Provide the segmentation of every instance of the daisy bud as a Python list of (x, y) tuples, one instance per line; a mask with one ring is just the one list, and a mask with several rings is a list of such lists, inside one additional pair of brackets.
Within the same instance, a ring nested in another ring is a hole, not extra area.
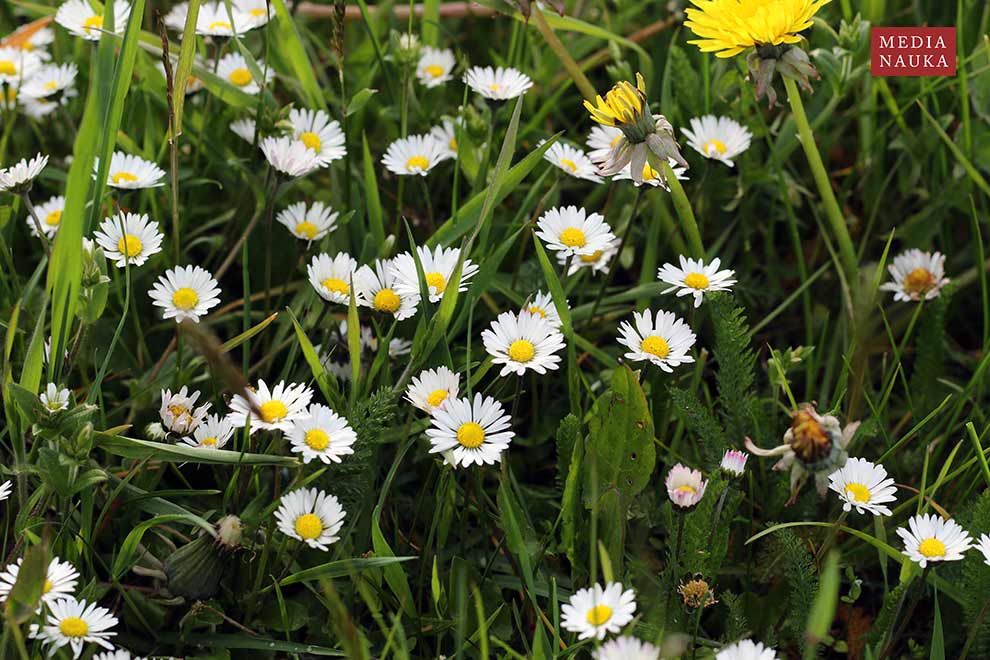
[(742, 477), (745, 471), (746, 463), (749, 455), (741, 451), (731, 449), (726, 451), (722, 459), (720, 467), (723, 472), (729, 477), (738, 478)]
[(221, 547), (230, 550), (238, 548), (241, 544), (243, 525), (239, 517), (232, 514), (230, 514), (220, 519), (216, 526), (218, 535), (217, 542)]

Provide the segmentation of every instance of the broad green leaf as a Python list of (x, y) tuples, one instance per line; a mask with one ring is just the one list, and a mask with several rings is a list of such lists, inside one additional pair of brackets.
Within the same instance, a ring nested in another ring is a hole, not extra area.
[(17, 579), (10, 591), (4, 603), (5, 617), (19, 626), (34, 617), (44, 592), (49, 562), (49, 550), (47, 544), (41, 543), (30, 547), (25, 553), (17, 575)]
[[(385, 579), (394, 595), (398, 598), (402, 611), (409, 616), (416, 616), (416, 611), (413, 596), (405, 571), (396, 563), (385, 563), (382, 568)], [(393, 559), (395, 555), (382, 533), (378, 522), (381, 514), (381, 507), (377, 506), (374, 511), (372, 517), (372, 543), (375, 554), (380, 558)]]
[(241, 465), (270, 465), (296, 467), (301, 465), (296, 458), (289, 456), (271, 455), (247, 453), (219, 449), (203, 448), (155, 442), (96, 432), (94, 438), (96, 446), (114, 455), (125, 458), (140, 459), (146, 458), (168, 462), (184, 462), (204, 464)]

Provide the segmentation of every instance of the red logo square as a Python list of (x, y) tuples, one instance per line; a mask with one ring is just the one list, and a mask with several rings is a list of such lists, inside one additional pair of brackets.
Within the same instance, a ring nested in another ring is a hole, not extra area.
[(905, 28), (873, 27), (871, 31), (871, 72), (873, 76), (955, 76), (957, 64), (956, 43), (956, 28), (952, 27), (928, 28), (924, 27)]

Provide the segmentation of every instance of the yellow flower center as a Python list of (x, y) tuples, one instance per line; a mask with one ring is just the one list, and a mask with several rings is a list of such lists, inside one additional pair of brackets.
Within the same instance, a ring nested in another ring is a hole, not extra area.
[(323, 528), (322, 520), (316, 515), (311, 513), (301, 515), (297, 518), (294, 524), (295, 530), (300, 537), (305, 540), (311, 540), (319, 538), (322, 534)]
[(178, 404), (170, 404), (167, 409), (174, 417), (179, 417), (187, 413), (187, 409), (184, 405)]
[(83, 27), (87, 33), (90, 33), (91, 29), (102, 29), (103, 25), (103, 17), (99, 15), (94, 15), (85, 19), (83, 23)]
[(457, 432), (457, 440), (464, 448), (474, 449), (478, 447), (484, 442), (485, 436), (485, 431), (477, 422), (468, 422), (461, 425)]
[(260, 407), (261, 416), (264, 422), (269, 423), (275, 423), (281, 421), (288, 413), (287, 407), (282, 401), (273, 399), (264, 403)]
[(209, 24), (208, 29), (211, 30), (221, 29), (232, 30), (232, 27), (230, 23), (223, 21), (215, 21)]
[(117, 248), (120, 253), (130, 258), (134, 258), (141, 254), (143, 247), (142, 241), (136, 236), (130, 234), (126, 234), (118, 241)]
[(350, 290), (347, 282), (339, 278), (328, 278), (322, 281), (322, 286), (330, 292), (337, 293), (345, 296), (349, 295)]
[(231, 83), (239, 87), (247, 86), (253, 80), (251, 72), (245, 68), (237, 68), (230, 72), (229, 76), (228, 76)]
[(35, 48), (34, 44), (29, 41), (25, 41), (20, 47), (22, 51), (30, 52), (34, 50)]
[(45, 223), (49, 226), (55, 226), (59, 225), (62, 213), (61, 209), (49, 213), (45, 218)]
[(609, 621), (613, 612), (612, 608), (606, 605), (597, 605), (590, 609), (587, 614), (587, 622), (594, 626), (599, 626), (603, 625)]
[(441, 66), (435, 64), (431, 64), (424, 67), (424, 71), (433, 78), (438, 78), (444, 75), (445, 71)]
[(131, 183), (138, 181), (138, 177), (130, 172), (122, 171), (112, 175), (111, 179), (116, 185), (122, 182)]
[(0, 74), (13, 76), (17, 74), (17, 69), (14, 62), (9, 60), (0, 60)]
[(572, 173), (576, 173), (578, 168), (574, 161), (563, 157), (560, 161), (560, 167), (569, 169)]
[(423, 171), (429, 169), (429, 161), (426, 157), (419, 155), (408, 158), (406, 165), (406, 169), (411, 172), (417, 170)]
[(643, 169), (642, 176), (644, 180), (650, 180), (650, 181), (658, 179), (660, 175), (658, 171), (650, 166), (649, 164), (646, 164)]
[(535, 353), (535, 349), (533, 344), (527, 340), (521, 339), (512, 342), (508, 350), (508, 354), (511, 359), (517, 362), (528, 362), (533, 359)]
[(60, 622), (59, 627), (60, 632), (67, 637), (78, 638), (83, 637), (89, 632), (89, 626), (84, 620), (78, 617), (67, 617)]
[(871, 497), (869, 489), (863, 485), (858, 483), (850, 483), (846, 485), (845, 490), (846, 496), (857, 502), (864, 503), (869, 502)]
[(586, 244), (586, 236), (582, 230), (574, 227), (570, 227), (563, 230), (559, 236), (561, 243), (568, 247), (575, 248), (583, 248)]
[(388, 313), (394, 313), (400, 308), (401, 300), (394, 290), (389, 288), (385, 288), (376, 293), (373, 300), (373, 305), (376, 310)]
[(684, 284), (688, 287), (698, 290), (708, 289), (710, 283), (708, 277), (702, 273), (689, 273), (684, 280)]
[(296, 235), (305, 237), (310, 240), (314, 239), (318, 233), (318, 229), (314, 223), (308, 221), (304, 221), (296, 225)]
[(656, 335), (652, 335), (643, 339), (641, 343), (641, 349), (642, 351), (661, 358), (666, 358), (670, 352), (669, 345), (665, 339)]
[(429, 287), (435, 288), (437, 294), (442, 294), (445, 290), (447, 284), (446, 279), (440, 272), (431, 272), (425, 274), (426, 281)]
[(921, 293), (930, 289), (935, 283), (935, 275), (925, 268), (916, 268), (909, 273), (905, 278), (903, 282), (903, 286), (906, 291), (913, 293)]
[(53, 90), (57, 89), (58, 85), (57, 81), (52, 81), (47, 82), (44, 86), (46, 88), (44, 89)]
[(692, 494), (692, 495), (697, 493), (697, 490), (693, 487), (689, 485), (681, 485), (676, 488), (674, 492), (681, 493)]
[(298, 137), (307, 147), (315, 152), (320, 152), (322, 146), (322, 142), (318, 134), (308, 131), (303, 133)]
[(595, 263), (601, 258), (603, 254), (603, 250), (596, 250), (593, 254), (589, 255), (580, 255), (580, 260), (585, 263)]
[(489, 89), (494, 92), (498, 92), (500, 89), (500, 85), (497, 83), (493, 83), (489, 85)]
[(711, 139), (704, 145), (703, 150), (707, 156), (711, 156), (714, 152), (720, 155), (724, 154), (727, 150), (727, 146), (721, 141), (717, 139)]
[(427, 402), (430, 406), (435, 408), (441, 405), (446, 400), (449, 395), (448, 389), (438, 389), (430, 393), (427, 398)]
[(456, 138), (457, 137), (451, 137), (448, 143), (449, 148), (453, 151), (456, 152), (458, 151), (458, 144)]
[(51, 580), (46, 579), (43, 589), (43, 594), (46, 594), (50, 592), (53, 587), (53, 582), (52, 584)]
[(330, 442), (330, 437), (326, 432), (320, 429), (313, 429), (306, 432), (304, 440), (306, 445), (315, 451), (322, 451), (326, 449)]
[(918, 548), (919, 553), (928, 558), (940, 557), (944, 557), (946, 553), (946, 549), (943, 542), (936, 538), (935, 537), (923, 539)]
[(547, 314), (546, 315), (546, 310), (540, 307), (535, 305), (529, 306), (527, 311), (532, 314), (540, 315), (542, 318), (546, 318)]
[(218, 443), (218, 439), (215, 437), (208, 437), (201, 440), (201, 445), (204, 446), (216, 447)]
[(172, 299), (173, 304), (176, 308), (187, 311), (194, 308), (199, 303), (199, 297), (195, 290), (188, 287), (181, 287), (173, 294)]
[(254, 8), (250, 10), (251, 16), (256, 17), (267, 16), (268, 14), (267, 10), (262, 8)]

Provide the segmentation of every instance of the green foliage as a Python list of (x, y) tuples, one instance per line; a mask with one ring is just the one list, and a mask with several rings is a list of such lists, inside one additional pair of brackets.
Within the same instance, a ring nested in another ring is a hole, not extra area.
[(937, 298), (927, 303), (918, 324), (916, 345), (917, 355), (910, 383), (916, 414), (923, 416), (932, 410), (946, 394), (946, 387), (939, 382), (946, 370), (946, 330), (947, 314), (952, 296), (951, 285)]
[(694, 394), (680, 388), (670, 386), (669, 391), (675, 414), (685, 425), (703, 449), (707, 465), (717, 464), (724, 452), (729, 446), (724, 430), (719, 422)]
[(712, 319), (715, 332), (714, 354), (717, 362), (716, 378), (721, 406), (721, 414), (728, 438), (737, 447), (744, 437), (754, 435), (753, 421), (756, 416), (756, 404), (753, 394), (755, 378), (755, 355), (750, 344), (749, 329), (744, 312), (731, 295), (720, 292), (711, 296)]
[(786, 581), (787, 588), (786, 615), (780, 634), (791, 643), (803, 647), (807, 643), (805, 637), (805, 626), (818, 592), (818, 577), (816, 568), (808, 548), (808, 541), (800, 537), (788, 528), (773, 535), (770, 550), (763, 560), (768, 562), (767, 566)]

